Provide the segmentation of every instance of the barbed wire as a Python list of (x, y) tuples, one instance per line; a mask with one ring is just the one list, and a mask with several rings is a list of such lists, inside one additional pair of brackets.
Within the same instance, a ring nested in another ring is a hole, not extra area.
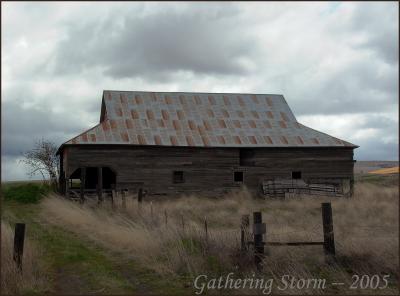
[[(374, 236), (374, 238), (398, 238), (398, 236), (396, 235), (380, 235), (378, 232), (374, 231), (370, 231), (368, 230), (372, 229), (376, 230), (377, 229), (383, 229), (387, 230), (389, 229), (395, 231), (399, 229), (397, 227), (375, 226), (367, 226), (355, 225), (351, 225), (352, 228), (360, 228), (364, 229), (363, 232), (368, 231), (369, 231), (369, 235), (361, 234), (363, 235), (355, 235), (353, 232), (353, 237), (356, 238), (361, 238)], [(297, 230), (282, 232), (276, 232), (268, 233), (269, 236), (275, 236), (280, 237), (278, 236), (286, 235), (304, 233), (312, 233), (322, 235), (322, 233), (318, 232), (317, 229), (323, 226), (319, 224), (315, 224), (314, 226), (309, 229)], [(353, 231), (349, 230), (351, 231), (346, 231), (350, 233)]]

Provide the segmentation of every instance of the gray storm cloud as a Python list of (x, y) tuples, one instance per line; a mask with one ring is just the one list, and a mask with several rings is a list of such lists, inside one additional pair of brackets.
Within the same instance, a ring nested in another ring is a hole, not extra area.
[(136, 77), (140, 76), (149, 79), (162, 79), (178, 71), (188, 71), (198, 74), (211, 75), (215, 74), (232, 75), (246, 75), (248, 70), (241, 60), (254, 57), (257, 41), (250, 36), (248, 28), (243, 28), (237, 24), (241, 12), (236, 9), (232, 11), (232, 6), (225, 7), (221, 5), (210, 9), (211, 7), (204, 6), (188, 9), (183, 12), (167, 11), (161, 10), (157, 13), (145, 16), (132, 12), (125, 15), (112, 16), (102, 21), (96, 20), (84, 25), (72, 25), (68, 30), (68, 37), (59, 44), (55, 53), (55, 73), (74, 73), (82, 68), (99, 66), (104, 69), (104, 74), (116, 78)]

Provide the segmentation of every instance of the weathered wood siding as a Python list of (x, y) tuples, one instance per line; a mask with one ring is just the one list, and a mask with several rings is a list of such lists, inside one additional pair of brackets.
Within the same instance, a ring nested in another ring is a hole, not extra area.
[[(183, 192), (225, 192), (240, 187), (240, 184), (235, 184), (233, 177), (234, 171), (244, 171), (244, 183), (250, 190), (259, 191), (260, 181), (277, 178), (291, 178), (292, 171), (301, 171), (303, 180), (315, 178), (336, 178), (353, 179), (353, 149), (349, 148), (261, 148), (251, 149), (251, 166), (240, 166), (240, 148), (194, 148), (186, 147), (92, 146), (79, 145), (64, 147), (67, 149), (64, 166), (67, 177), (80, 167), (109, 167), (117, 173), (117, 187), (135, 189), (142, 186), (152, 194)], [(176, 184), (173, 183), (173, 171), (183, 171), (185, 182)]]

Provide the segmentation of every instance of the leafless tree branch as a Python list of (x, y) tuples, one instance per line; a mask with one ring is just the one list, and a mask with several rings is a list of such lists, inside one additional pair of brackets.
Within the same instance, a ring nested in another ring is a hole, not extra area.
[(56, 154), (57, 150), (57, 146), (53, 142), (42, 139), (35, 143), (35, 145), (33, 149), (24, 153), (23, 154), (24, 158), (20, 161), (25, 164), (32, 169), (27, 173), (31, 176), (37, 173), (41, 173), (43, 180), (49, 179), (53, 187), (58, 188), (59, 166), (59, 158)]

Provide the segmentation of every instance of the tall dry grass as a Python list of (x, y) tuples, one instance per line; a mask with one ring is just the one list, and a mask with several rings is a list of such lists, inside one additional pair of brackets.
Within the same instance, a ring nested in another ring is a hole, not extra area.
[[(240, 238), (240, 220), (242, 214), (250, 214), (256, 210), (261, 210), (267, 226), (266, 241), (322, 241), (321, 201), (332, 201), (334, 226), (337, 256), (337, 261), (330, 264), (326, 264), (321, 246), (293, 247), (268, 247), (268, 255), (264, 262), (264, 274), (279, 280), (280, 276), (287, 274), (308, 278), (318, 276), (350, 283), (352, 274), (391, 274), (392, 283), (397, 283), (398, 271), (398, 187), (383, 188), (369, 184), (356, 185), (354, 197), (349, 199), (339, 198), (304, 197), (287, 200), (264, 200), (252, 198), (247, 191), (232, 193), (223, 198), (215, 199), (192, 196), (170, 199), (156, 199), (137, 204), (135, 196), (127, 196), (126, 209), (122, 208), (121, 199), (117, 199), (114, 211), (106, 202), (99, 208), (94, 203), (78, 204), (53, 195), (42, 202), (43, 216), (50, 222), (66, 228), (102, 245), (106, 248), (131, 256), (145, 266), (161, 274), (193, 277), (200, 274), (219, 276), (224, 273), (233, 272), (243, 275), (251, 274), (254, 270), (253, 259), (250, 252), (244, 255), (239, 252)], [(286, 292), (297, 293), (307, 292), (294, 289)], [(396, 292), (396, 288), (392, 288), (385, 293)], [(206, 237), (205, 220), (209, 230)]]
[(31, 240), (25, 237), (24, 248), (22, 262), (22, 272), (19, 271), (13, 259), (13, 245), (14, 233), (10, 225), (2, 221), (1, 224), (1, 295), (10, 295), (36, 293), (46, 291), (48, 290), (48, 281), (47, 277), (43, 271), (43, 267), (40, 263), (42, 255), (40, 251), (33, 245)]

